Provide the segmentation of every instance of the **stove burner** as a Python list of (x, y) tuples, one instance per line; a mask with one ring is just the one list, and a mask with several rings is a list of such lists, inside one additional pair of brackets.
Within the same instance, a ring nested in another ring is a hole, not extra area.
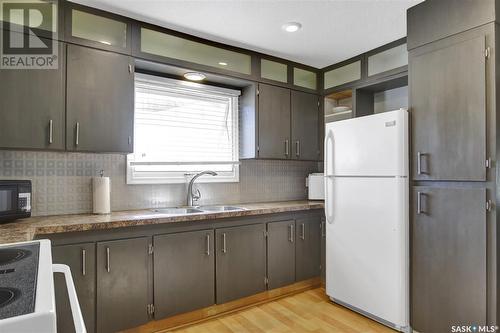
[(12, 288), (4, 288), (0, 287), (0, 308), (2, 308), (18, 298), (20, 294), (19, 290)]
[(10, 264), (18, 261), (22, 259), (31, 255), (31, 251), (28, 250), (11, 248), (7, 248), (5, 249), (1, 249), (0, 252), (0, 266)]

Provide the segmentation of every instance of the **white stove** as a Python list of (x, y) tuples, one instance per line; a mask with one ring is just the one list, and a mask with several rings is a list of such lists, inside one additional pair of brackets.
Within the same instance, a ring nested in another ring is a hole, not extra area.
[(69, 267), (65, 265), (52, 264), (51, 245), (49, 240), (39, 240), (35, 241), (0, 245), (0, 332), (25, 333), (31, 332), (50, 333), (57, 333), (53, 273), (63, 273), (65, 277), (76, 333), (85, 333), (86, 331)]

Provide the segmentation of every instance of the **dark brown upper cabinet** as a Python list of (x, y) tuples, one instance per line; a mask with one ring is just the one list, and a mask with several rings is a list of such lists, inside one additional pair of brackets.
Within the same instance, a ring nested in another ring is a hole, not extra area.
[(0, 69), (0, 148), (63, 150), (65, 146), (65, 107), (64, 103), (65, 97), (65, 60), (63, 43), (54, 42), (58, 50), (58, 69)]
[(128, 153), (133, 151), (134, 109), (134, 72), (132, 58), (128, 56), (69, 44), (67, 48), (67, 126), (66, 130), (67, 138), (67, 150), (76, 151), (105, 152), (119, 152)]
[(412, 116), (412, 146), (413, 180), (482, 181), (486, 180), (486, 80), (485, 35), (480, 35), (473, 38), (462, 36), (452, 40), (445, 40), (411, 51), (409, 68), (410, 92), (410, 108)]
[(131, 21), (124, 17), (92, 8), (72, 3), (66, 2), (64, 7), (65, 17), (65, 40), (69, 42), (115, 52), (127, 54), (131, 55)]
[(291, 156), (291, 146), (290, 123), (291, 119), (290, 108), (290, 89), (264, 84), (259, 84), (258, 93), (258, 131), (259, 135), (258, 146), (258, 158), (281, 159), (289, 159)]
[(438, 1), (424, 1), (412, 7), (407, 13), (407, 24), (408, 50), (457, 34), (494, 21), (499, 22), (498, 10), (499, 4), (498, 0), (467, 1), (445, 0)]
[(320, 155), (319, 146), (319, 99), (318, 95), (295, 91), (291, 91), (291, 116), (292, 154), (291, 158), (299, 160), (318, 160)]
[(240, 158), (282, 159), (315, 160), (320, 159), (319, 144), (319, 133), (320, 129), (318, 95), (267, 84), (260, 83), (244, 89), (240, 102)]

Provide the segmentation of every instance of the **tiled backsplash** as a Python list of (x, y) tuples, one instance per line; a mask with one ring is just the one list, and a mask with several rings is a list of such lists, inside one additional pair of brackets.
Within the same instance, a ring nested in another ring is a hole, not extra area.
[[(0, 151), (0, 179), (30, 179), (33, 183), (33, 216), (49, 215), (87, 213), (92, 211), (91, 177), (99, 175), (99, 170), (105, 170), (105, 174), (111, 177), (112, 188), (111, 201), (112, 210), (128, 210), (183, 205), (185, 201), (187, 185), (183, 184), (161, 185), (126, 185), (126, 156), (117, 154), (101, 154), (18, 151)], [(240, 167), (240, 183), (197, 184), (202, 194), (200, 204), (258, 202), (306, 199), (305, 177), (309, 173), (318, 171), (318, 163), (314, 162), (262, 160), (243, 160)]]

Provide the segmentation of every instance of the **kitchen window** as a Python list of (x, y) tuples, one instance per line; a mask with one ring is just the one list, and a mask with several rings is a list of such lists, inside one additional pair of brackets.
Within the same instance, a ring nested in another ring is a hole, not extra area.
[(201, 171), (210, 170), (217, 172), (217, 176), (202, 176), (200, 182), (239, 182), (238, 141), (238, 97), (241, 91), (137, 73), (135, 77), (134, 153), (127, 157), (127, 184), (154, 184), (185, 183), (195, 174)]

